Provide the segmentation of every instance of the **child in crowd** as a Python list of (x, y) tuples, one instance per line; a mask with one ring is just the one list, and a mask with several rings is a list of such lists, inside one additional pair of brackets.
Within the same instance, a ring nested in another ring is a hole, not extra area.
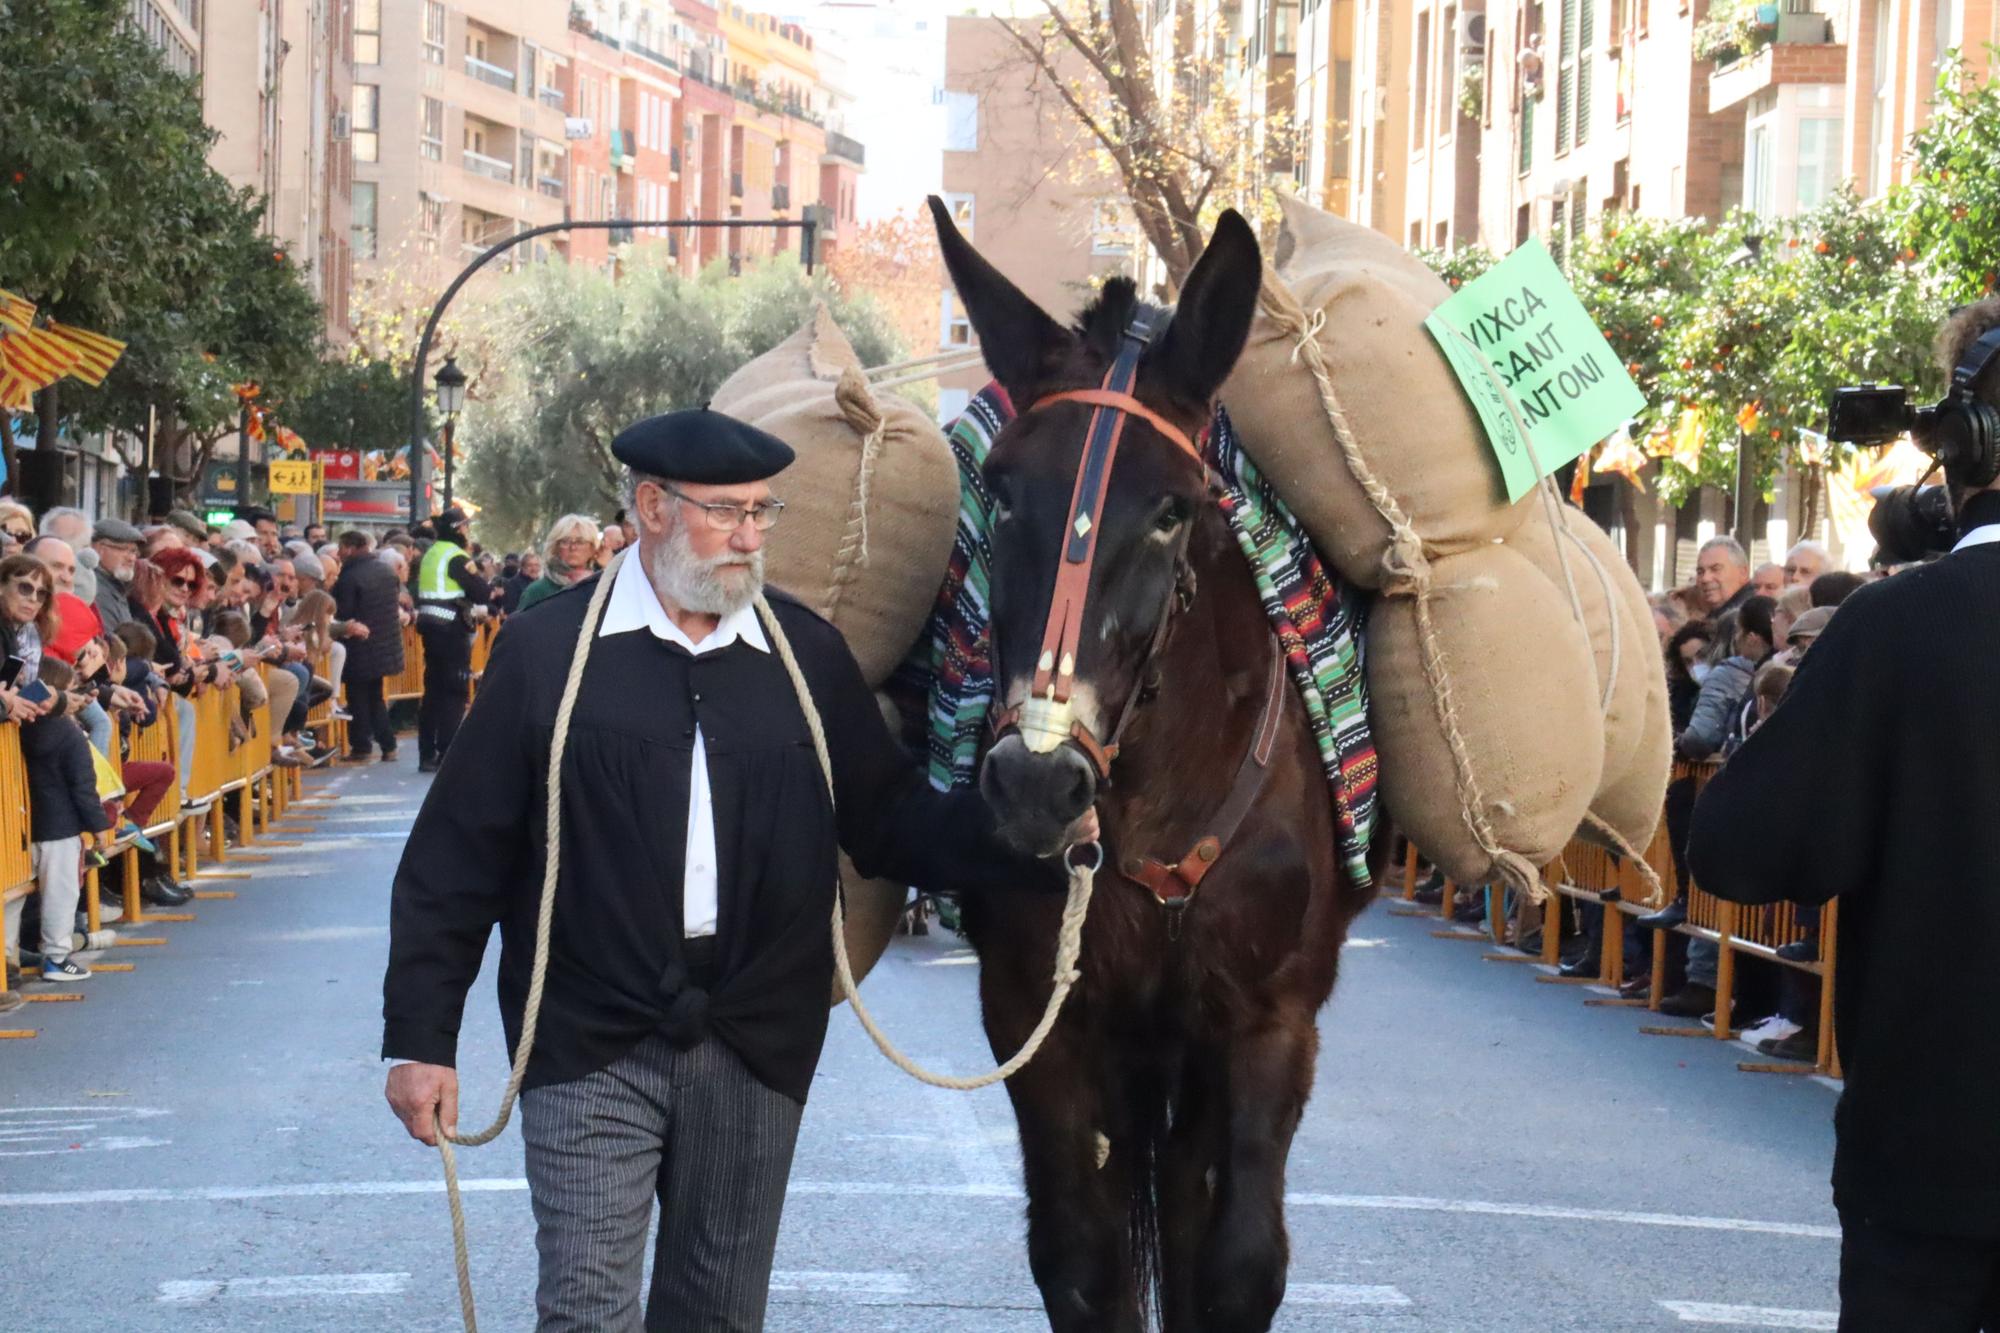
[[(49, 715), (22, 729), (22, 746), (27, 769), (32, 862), (37, 881), (41, 924), (41, 978), (49, 982), (76, 981), (90, 976), (89, 970), (70, 958), (75, 917), (80, 896), (85, 846), (113, 826), (99, 797), (88, 741), (73, 720), (64, 716), (68, 688), (75, 683), (70, 664), (46, 656), (39, 662), (39, 678), (51, 691), (56, 705)], [(22, 903), (8, 903), (5, 919), (9, 945), (19, 938)]]

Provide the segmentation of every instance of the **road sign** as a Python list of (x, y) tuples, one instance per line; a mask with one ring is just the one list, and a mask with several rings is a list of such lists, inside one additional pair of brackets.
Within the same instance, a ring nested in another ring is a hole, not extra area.
[(318, 488), (316, 482), (317, 464), (309, 460), (273, 460), (270, 465), (270, 491), (275, 494), (314, 494)]

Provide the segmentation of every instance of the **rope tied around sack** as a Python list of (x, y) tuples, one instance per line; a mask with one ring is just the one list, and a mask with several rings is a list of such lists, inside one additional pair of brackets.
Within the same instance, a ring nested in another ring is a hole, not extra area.
[[(1324, 308), (1306, 312), (1267, 265), (1259, 295), (1260, 308), (1294, 339), (1291, 363), (1304, 364), (1314, 379), (1323, 409), (1347, 467), (1391, 532), (1381, 562), (1381, 590), (1385, 595), (1412, 597), (1416, 616), (1420, 660), (1452, 762), (1461, 816), (1476, 845), (1488, 856), (1500, 881), (1536, 904), (1545, 900), (1548, 891), (1530, 859), (1502, 845), (1487, 814), (1484, 795), (1461, 725), (1449, 664), (1436, 630), (1430, 562), (1412, 520), (1366, 460), (1335, 390), (1319, 336), (1327, 324)], [(1604, 591), (1610, 637), (1610, 662), (1600, 692), (1600, 716), (1609, 714), (1622, 657), (1621, 619), (1609, 573), (1595, 554), (1569, 530), (1548, 479), (1537, 484), (1574, 620), (1588, 629), (1564, 543), (1574, 543), (1591, 565)], [(1654, 869), (1617, 831), (1588, 810), (1583, 822), (1634, 861), (1657, 897), (1661, 884)], [(1539, 474), (1543, 472), (1511, 394), (1502, 394)]]
[(1323, 309), (1308, 315), (1267, 266), (1259, 294), (1259, 305), (1295, 338), (1294, 363), (1302, 360), (1315, 381), (1323, 410), (1348, 470), (1390, 530), (1390, 541), (1382, 561), (1384, 594), (1411, 597), (1415, 608), (1420, 660), (1452, 763), (1461, 817), (1477, 846), (1487, 855), (1500, 882), (1538, 903), (1547, 894), (1530, 859), (1502, 845), (1487, 813), (1487, 802), (1462, 728), (1448, 661), (1434, 623), (1431, 569), (1421, 538), (1407, 512), (1368, 463), (1334, 387), (1319, 336), (1326, 322)]
[(863, 437), (848, 521), (838, 548), (825, 602), (819, 610), (823, 617), (833, 618), (858, 567), (869, 563), (868, 518), (873, 476), (881, 454), (888, 423), (887, 415), (878, 406), (861, 371), (851, 367), (843, 371), (835, 390), (835, 402), (848, 426)]
[[(556, 893), (560, 873), (562, 769), (571, 721), (589, 656), (616, 576), (633, 549), (627, 548), (601, 573), (584, 615), (555, 717), (547, 775), (546, 842), (530, 978), (514, 1060), (495, 1118), (485, 1129), (469, 1134), (447, 1134), (439, 1111), (434, 1111), (433, 1125), (442, 1162), (452, 1226), (454, 1257), (463, 1323), (467, 1333), (477, 1333), (477, 1318), (455, 1148), (481, 1146), (497, 1138), (510, 1122), (533, 1051), (545, 987)], [(938, 1075), (921, 1067), (897, 1049), (861, 1003), (846, 948), (840, 886), (836, 880), (831, 920), (836, 972), (846, 998), (878, 1048), (901, 1069), (929, 1085), (971, 1091), (1006, 1079), (1027, 1065), (1041, 1049), (1080, 973), (1081, 940), (1098, 864), (1069, 864), (1069, 887), (1059, 930), (1052, 991), (1042, 1017), (1014, 1057), (986, 1074), (967, 1079)], [(767, 600), (759, 593), (753, 603), (790, 680), (810, 732), (831, 803), (833, 796), (833, 772), (823, 726), (801, 667)]]

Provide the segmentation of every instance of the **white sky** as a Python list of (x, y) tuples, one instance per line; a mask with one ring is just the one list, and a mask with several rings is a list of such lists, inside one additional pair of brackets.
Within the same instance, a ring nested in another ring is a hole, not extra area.
[(940, 189), (943, 139), (943, 109), (934, 99), (943, 82), (945, 17), (966, 11), (965, 0), (829, 0), (790, 11), (807, 26), (833, 33), (847, 65), (847, 81), (854, 103), (847, 112), (847, 133), (865, 146), (866, 166), (860, 181), (856, 208), (863, 222), (921, 208), (925, 196)]

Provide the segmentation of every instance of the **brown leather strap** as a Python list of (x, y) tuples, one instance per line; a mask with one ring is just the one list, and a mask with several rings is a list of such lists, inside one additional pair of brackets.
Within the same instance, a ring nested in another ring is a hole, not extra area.
[(1055, 403), (1073, 402), (1114, 409), (1122, 413), (1141, 418), (1199, 462), (1202, 458), (1201, 451), (1184, 431), (1128, 393), (1099, 388), (1064, 391), (1047, 395), (1035, 401), (1029, 408), (1031, 412)]
[(1283, 648), (1274, 636), (1264, 704), (1257, 727), (1224, 802), (1210, 822), (1210, 832), (1201, 837), (1177, 863), (1168, 864), (1151, 857), (1130, 857), (1121, 864), (1121, 872), (1153, 893), (1162, 906), (1185, 907), (1238, 830), (1260, 794), (1282, 720), (1286, 666)]

